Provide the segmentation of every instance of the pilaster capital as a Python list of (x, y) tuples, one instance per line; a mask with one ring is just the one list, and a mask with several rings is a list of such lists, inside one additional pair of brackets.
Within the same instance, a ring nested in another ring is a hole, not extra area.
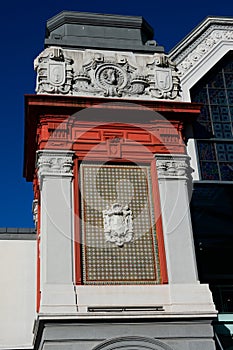
[(156, 163), (157, 175), (159, 180), (162, 179), (167, 179), (171, 180), (175, 179), (182, 180), (190, 180), (193, 169), (191, 168), (189, 163), (190, 157), (186, 155), (172, 154), (157, 154), (155, 155)]
[(48, 176), (63, 177), (72, 177), (73, 175), (73, 158), (74, 152), (72, 151), (68, 151), (46, 150), (39, 150), (38, 152), (37, 150), (36, 166), (38, 170), (38, 177), (40, 181), (42, 177)]

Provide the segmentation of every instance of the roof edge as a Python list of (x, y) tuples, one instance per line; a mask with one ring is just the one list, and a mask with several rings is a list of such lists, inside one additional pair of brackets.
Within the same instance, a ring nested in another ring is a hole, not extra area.
[(47, 20), (47, 29), (50, 31), (55, 29), (63, 24), (67, 23), (93, 25), (98, 24), (101, 16), (101, 24), (104, 26), (122, 27), (123, 26), (127, 28), (143, 28), (149, 33), (153, 36), (154, 34), (154, 30), (145, 19), (141, 16), (130, 16), (110, 14), (93, 13), (85, 12), (67, 11), (63, 11)]
[(176, 45), (169, 52), (169, 56), (174, 60), (181, 52), (185, 50), (187, 46), (188, 46), (193, 42), (203, 33), (210, 27), (213, 25), (232, 25), (233, 27), (233, 17), (223, 16), (207, 16), (190, 32)]

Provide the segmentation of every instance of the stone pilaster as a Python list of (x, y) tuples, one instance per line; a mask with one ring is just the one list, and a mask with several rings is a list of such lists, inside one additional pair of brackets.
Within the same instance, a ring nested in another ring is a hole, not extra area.
[(73, 281), (73, 257), (72, 253), (73, 245), (73, 182), (72, 184), (73, 174), (72, 170), (73, 164), (73, 152), (67, 151), (55, 151), (46, 150), (37, 152), (37, 172), (40, 185), (41, 205), (40, 228), (41, 235), (40, 250), (41, 272), (41, 305), (40, 312), (45, 313), (76, 312), (75, 295)]
[(169, 283), (194, 283), (198, 282), (196, 262), (193, 239), (192, 227), (190, 214), (188, 188), (188, 184), (190, 180), (192, 170), (189, 165), (189, 157), (185, 155), (155, 155), (159, 189), (161, 209), (167, 263)]

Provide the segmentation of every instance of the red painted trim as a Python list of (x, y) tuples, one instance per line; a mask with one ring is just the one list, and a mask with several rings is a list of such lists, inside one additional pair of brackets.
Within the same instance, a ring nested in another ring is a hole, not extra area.
[(158, 183), (155, 158), (151, 163), (152, 188), (154, 196), (154, 209), (156, 225), (156, 230), (158, 245), (159, 259), (160, 263), (161, 279), (161, 283), (163, 284), (168, 283), (167, 265), (166, 260), (166, 256), (164, 242), (164, 238), (162, 224), (162, 219), (161, 210), (160, 199)]
[[(113, 112), (117, 117), (118, 123), (112, 123), (111, 129), (117, 128), (122, 131), (122, 127), (132, 131), (134, 126), (139, 128), (158, 133), (162, 138), (158, 144), (153, 143), (150, 145), (152, 153), (184, 153), (184, 148), (181, 143), (182, 139), (170, 144), (166, 147), (162, 147), (163, 137), (167, 137), (163, 130), (167, 130), (169, 135), (169, 124), (176, 128), (180, 135), (183, 128), (184, 123), (192, 121), (200, 112), (201, 105), (195, 103), (168, 101), (146, 101), (98, 98), (66, 96), (38, 95), (25, 95), (25, 138), (24, 175), (28, 181), (32, 181), (34, 173), (35, 155), (37, 149), (42, 149), (46, 147), (52, 149), (73, 149), (77, 148), (77, 144), (73, 138), (73, 131), (76, 129), (81, 132), (85, 131), (84, 124), (89, 129), (94, 128), (98, 128), (102, 130), (106, 130), (106, 124), (110, 125), (109, 115)], [(82, 118), (83, 114), (77, 115), (78, 112), (87, 108), (91, 108), (92, 112), (98, 109), (98, 120), (101, 119), (97, 124), (94, 112), (90, 118)], [(85, 149), (84, 152), (90, 151), (91, 143), (89, 138), (89, 149)], [(140, 111), (143, 111), (143, 121), (140, 115)], [(64, 123), (61, 128), (59, 131), (59, 124)], [(55, 131), (52, 140), (50, 134)], [(82, 145), (84, 148), (85, 144), (83, 139)], [(100, 109), (106, 112), (101, 114)], [(158, 113), (163, 117), (159, 118)], [(125, 123), (128, 123), (127, 128)]]
[(103, 108), (130, 109), (147, 109), (151, 108), (160, 111), (178, 112), (184, 113), (184, 111), (189, 112), (199, 113), (202, 104), (179, 101), (149, 100), (118, 99), (114, 99), (103, 97), (89, 97), (65, 96), (51, 95), (29, 94), (25, 94), (25, 101), (26, 107), (37, 107), (39, 106), (47, 111), (47, 114), (51, 109), (53, 110), (57, 107), (61, 107), (70, 108), (74, 110), (72, 114), (80, 109), (90, 107)]
[(81, 239), (80, 218), (80, 208), (79, 187), (79, 162), (78, 158), (74, 158), (74, 184), (73, 188), (74, 190), (74, 240), (75, 240), (74, 244), (74, 248), (75, 272), (75, 284), (78, 285), (82, 284), (82, 272), (81, 251)]
[[(161, 212), (159, 192), (157, 176), (156, 168), (155, 159), (151, 157), (149, 151), (147, 155), (143, 160), (140, 160), (140, 164), (150, 164), (152, 182), (153, 200), (157, 240), (158, 246), (159, 260), (161, 280), (161, 284), (165, 284), (168, 283), (167, 267), (163, 233)], [(76, 157), (75, 161), (74, 172), (74, 194), (75, 229), (75, 281), (77, 285), (82, 284), (82, 270), (81, 241), (80, 213), (79, 183), (78, 180), (78, 160)], [(123, 164), (129, 162), (129, 160), (124, 158), (119, 159), (112, 159), (108, 162), (117, 163)], [(98, 160), (101, 163), (106, 160), (98, 158)], [(90, 158), (89, 161), (97, 161), (95, 158)], [(135, 161), (138, 162), (139, 161), (136, 157)]]

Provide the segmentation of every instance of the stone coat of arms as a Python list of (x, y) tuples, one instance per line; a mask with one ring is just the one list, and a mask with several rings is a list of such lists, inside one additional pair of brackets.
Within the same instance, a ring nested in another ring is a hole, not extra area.
[(170, 68), (160, 68), (155, 69), (155, 80), (158, 88), (163, 91), (166, 92), (170, 91), (172, 88), (173, 83), (172, 78), (172, 72)]
[(104, 232), (106, 241), (113, 243), (120, 247), (127, 243), (131, 242), (133, 238), (133, 218), (132, 211), (126, 206), (122, 206), (121, 204), (115, 203), (108, 209), (103, 211)]

